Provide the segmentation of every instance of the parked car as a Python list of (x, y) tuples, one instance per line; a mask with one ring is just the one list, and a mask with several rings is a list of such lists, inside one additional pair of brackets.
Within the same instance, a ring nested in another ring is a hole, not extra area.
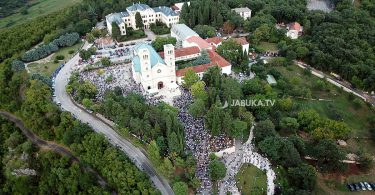
[(364, 182), (364, 184), (367, 189), (367, 190), (371, 190), (372, 192), (372, 188), (368, 182)]
[(361, 189), (359, 184), (357, 183), (352, 184), (354, 185), (356, 191), (359, 191)]
[(361, 182), (359, 183), (362, 190), (365, 191), (366, 189), (366, 188), (363, 182)]
[(347, 186), (350, 191), (354, 191), (355, 189), (356, 188), (352, 185), (354, 184), (347, 184)]
[(375, 183), (371, 183), (373, 182), (369, 183), (373, 190), (375, 191)]

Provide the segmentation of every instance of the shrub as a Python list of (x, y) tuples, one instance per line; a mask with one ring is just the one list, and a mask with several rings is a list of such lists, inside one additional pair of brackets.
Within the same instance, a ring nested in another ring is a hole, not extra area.
[(68, 50), (70, 51), (67, 53), (72, 54), (76, 51), (72, 50)]
[(22, 61), (18, 60), (13, 60), (11, 63), (11, 67), (12, 71), (21, 71), (25, 70), (25, 65)]
[(65, 56), (61, 55), (58, 55), (54, 58), (57, 60), (61, 60), (65, 59)]
[(69, 33), (71, 34), (66, 34), (61, 36), (50, 43), (42, 45), (43, 46), (38, 47), (27, 52), (22, 56), (22, 60), (25, 62), (29, 62), (38, 60), (43, 58), (46, 57), (52, 53), (53, 53), (59, 49), (59, 47), (63, 47), (70, 46), (74, 45), (79, 39), (79, 34), (77, 33)]

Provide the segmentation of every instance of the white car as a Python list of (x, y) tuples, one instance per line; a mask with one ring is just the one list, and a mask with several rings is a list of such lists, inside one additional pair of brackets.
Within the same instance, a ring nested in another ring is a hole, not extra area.
[(369, 190), (372, 191), (372, 188), (368, 182), (364, 182), (365, 187)]

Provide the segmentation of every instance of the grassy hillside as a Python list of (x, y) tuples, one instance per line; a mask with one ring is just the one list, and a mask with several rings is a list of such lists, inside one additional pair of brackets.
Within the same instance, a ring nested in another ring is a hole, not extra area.
[(64, 1), (58, 0), (33, 0), (32, 2), (31, 0), (31, 5), (27, 10), (27, 14), (16, 13), (1, 19), (0, 22), (0, 30), (7, 27), (22, 24), (39, 16), (48, 14), (64, 8), (72, 5), (81, 1), (82, 0), (62, 0)]

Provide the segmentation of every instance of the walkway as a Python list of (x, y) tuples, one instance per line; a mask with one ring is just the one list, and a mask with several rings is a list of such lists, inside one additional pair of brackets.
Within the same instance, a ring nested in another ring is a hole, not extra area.
[(272, 169), (271, 164), (268, 159), (259, 154), (254, 151), (254, 147), (251, 142), (253, 138), (253, 133), (254, 125), (250, 130), (249, 139), (242, 145), (237, 146), (238, 143), (236, 143), (236, 152), (227, 156), (224, 156), (224, 161), (226, 165), (227, 169), (227, 173), (224, 179), (222, 179), (220, 183), (219, 194), (224, 195), (228, 192), (232, 194), (241, 194), (238, 189), (236, 182), (235, 176), (236, 176), (243, 163), (249, 163), (266, 172), (267, 180), (267, 195), (273, 195), (275, 188), (274, 181), (276, 178), (276, 174)]
[(63, 156), (67, 156), (69, 158), (74, 162), (78, 162), (81, 166), (85, 172), (89, 172), (94, 174), (96, 177), (98, 182), (103, 188), (107, 187), (107, 183), (106, 182), (96, 171), (89, 167), (83, 166), (79, 159), (72, 154), (70, 150), (64, 147), (54, 143), (43, 140), (36, 135), (31, 131), (25, 127), (23, 123), (19, 118), (12, 114), (8, 112), (0, 110), (0, 115), (9, 120), (15, 123), (15, 124), (22, 132), (27, 138), (35, 144), (41, 147), (45, 147), (50, 149), (55, 152), (58, 153)]

